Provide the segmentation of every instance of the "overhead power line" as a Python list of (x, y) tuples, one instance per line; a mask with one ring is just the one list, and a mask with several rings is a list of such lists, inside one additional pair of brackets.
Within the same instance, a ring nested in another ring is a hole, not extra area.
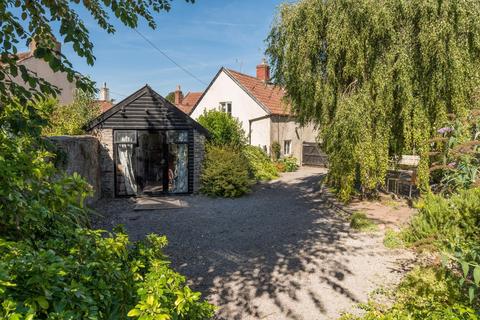
[(163, 51), (159, 48), (151, 41), (136, 29), (132, 29), (155, 49), (170, 61), (175, 65), (182, 70), (187, 74), (196, 80), (204, 85), (208, 85), (206, 83), (196, 76), (191, 72), (189, 70), (182, 66), (173, 59)]
[(112, 91), (110, 89), (110, 93), (112, 93), (112, 94), (124, 97), (127, 97), (127, 95), (120, 93), (116, 93), (118, 92)]

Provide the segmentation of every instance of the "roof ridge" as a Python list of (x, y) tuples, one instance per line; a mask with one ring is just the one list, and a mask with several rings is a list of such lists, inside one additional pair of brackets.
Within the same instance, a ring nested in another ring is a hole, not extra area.
[(254, 76), (243, 73), (232, 69), (226, 68), (224, 68), (230, 72), (233, 72), (241, 75), (246, 76), (259, 81), (263, 81)]

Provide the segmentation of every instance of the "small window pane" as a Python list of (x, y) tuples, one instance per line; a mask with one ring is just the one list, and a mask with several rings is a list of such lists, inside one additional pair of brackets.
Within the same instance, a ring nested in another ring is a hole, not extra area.
[(136, 144), (137, 142), (137, 138), (136, 131), (134, 130), (116, 130), (114, 133), (114, 143), (121, 143), (125, 144), (127, 143)]
[(284, 155), (290, 155), (291, 153), (291, 140), (285, 140), (284, 143)]

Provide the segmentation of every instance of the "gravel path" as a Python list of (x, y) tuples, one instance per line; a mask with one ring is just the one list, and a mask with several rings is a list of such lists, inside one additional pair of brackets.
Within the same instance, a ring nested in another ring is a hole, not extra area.
[(278, 180), (258, 185), (250, 195), (237, 199), (212, 199), (201, 196), (178, 197), (187, 203), (187, 208), (149, 211), (133, 211), (133, 200), (119, 199), (101, 202), (96, 209), (104, 215), (95, 227), (110, 229), (117, 224), (124, 224), (132, 240), (140, 239), (148, 233), (166, 234), (170, 243), (165, 253), (171, 257), (173, 267), (190, 279), (192, 288), (203, 292), (210, 301), (220, 307), (218, 314), (218, 319), (305, 319), (335, 319), (344, 311), (355, 312), (355, 303), (367, 301), (369, 292), (376, 288), (391, 285), (398, 281), (412, 256), (407, 252), (383, 248), (381, 234), (362, 234), (350, 230), (345, 220), (323, 202), (319, 194), (319, 182), (324, 174), (323, 169), (303, 168), (297, 172), (285, 174)]

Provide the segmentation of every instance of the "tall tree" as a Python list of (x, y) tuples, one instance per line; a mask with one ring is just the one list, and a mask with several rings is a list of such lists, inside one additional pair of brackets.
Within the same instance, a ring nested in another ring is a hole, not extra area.
[[(112, 15), (123, 24), (132, 28), (137, 28), (140, 19), (145, 20), (149, 27), (153, 29), (157, 27), (153, 14), (163, 10), (168, 11), (171, 7), (171, 0), (140, 0), (134, 1), (100, 0), (82, 1), (74, 0), (56, 1), (40, 0), (36, 1), (26, 0), (2, 0), (0, 4), (0, 66), (0, 96), (0, 104), (7, 104), (16, 99), (23, 102), (35, 97), (56, 96), (59, 90), (23, 66), (17, 64), (18, 58), (18, 46), (28, 44), (32, 41), (36, 42), (35, 57), (40, 58), (47, 62), (53, 71), (65, 72), (70, 82), (75, 82), (78, 89), (93, 92), (95, 87), (92, 81), (75, 71), (67, 57), (56, 49), (55, 36), (65, 43), (71, 43), (76, 54), (85, 59), (89, 65), (93, 65), (95, 60), (93, 52), (93, 46), (88, 29), (78, 12), (82, 9), (91, 15), (99, 27), (109, 33), (114, 33), (115, 29), (111, 21)], [(14, 81), (17, 76), (21, 77), (28, 86), (23, 86)], [(191, 3), (195, 0), (184, 0)]]
[(302, 0), (297, 3), (281, 5), (267, 42), (267, 53), (273, 66), (274, 80), (287, 89), (287, 97), (301, 123), (312, 122), (319, 126), (330, 162), (329, 182), (340, 189), (340, 195), (345, 199), (350, 198), (354, 185), (360, 185), (365, 193), (371, 192), (384, 182), (389, 157), (405, 154), (417, 154), (421, 156), (419, 175), (423, 187), (428, 184), (428, 139), (446, 120), (447, 113), (462, 114), (475, 105), (474, 93), (480, 85), (480, 2), (471, 0)]

